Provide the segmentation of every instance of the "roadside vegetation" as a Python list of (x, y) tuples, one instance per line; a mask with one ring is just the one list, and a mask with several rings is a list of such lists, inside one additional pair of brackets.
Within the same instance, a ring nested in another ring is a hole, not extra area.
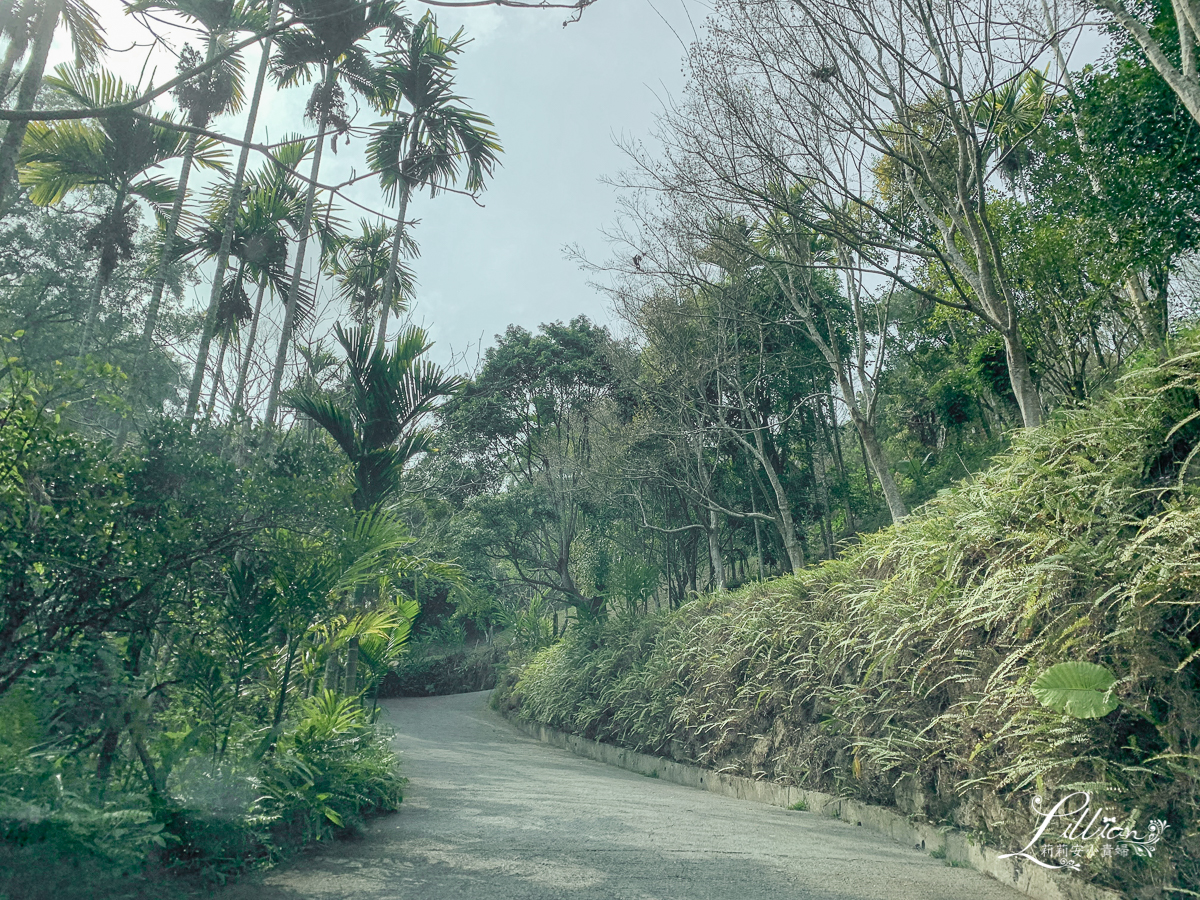
[[(832, 560), (783, 578), (697, 599), (672, 612), (640, 617), (623, 615), (571, 629), (561, 641), (511, 668), (492, 700), (498, 708), (587, 737), (716, 769), (900, 807), (905, 813), (969, 830), (990, 846), (1017, 850), (1035, 832), (1031, 799), (1089, 789), (1118, 821), (1164, 819), (1170, 826), (1154, 857), (1080, 857), (1085, 877), (1140, 897), (1165, 885), (1193, 891), (1200, 882), (1200, 846), (1194, 826), (1200, 803), (1200, 770), (1194, 750), (1200, 719), (1200, 687), (1194, 667), (1200, 633), (1200, 474), (1200, 343), (1191, 336), (1166, 363), (1143, 363), (1121, 377), (1111, 398), (1062, 414), (1022, 437), (987, 469)], [(1035, 696), (1034, 679), (1064, 660), (1100, 664), (1115, 676), (1110, 703), (1080, 719), (1043, 705)]]

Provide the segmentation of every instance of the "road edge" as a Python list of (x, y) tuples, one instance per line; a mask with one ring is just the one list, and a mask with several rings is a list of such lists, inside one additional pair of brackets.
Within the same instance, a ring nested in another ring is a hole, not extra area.
[(796, 808), (855, 824), (909, 846), (943, 853), (947, 864), (972, 868), (1036, 900), (1124, 900), (1124, 895), (1013, 858), (1000, 859), (1000, 851), (975, 843), (966, 832), (911, 820), (890, 809), (778, 783), (720, 773), (592, 740), (510, 715), (499, 713), (511, 726), (537, 740), (593, 760), (647, 776), (741, 800), (788, 808)]

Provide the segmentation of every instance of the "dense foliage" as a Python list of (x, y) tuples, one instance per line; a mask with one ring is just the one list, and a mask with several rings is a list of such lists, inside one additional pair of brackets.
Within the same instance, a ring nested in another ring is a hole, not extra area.
[[(360, 517), (349, 508), (339, 460), (317, 445), (285, 444), (251, 454), (241, 466), (221, 455), (227, 432), (188, 433), (168, 421), (147, 432), (141, 454), (114, 454), (109, 444), (86, 439), (67, 424), (70, 407), (10, 361), (0, 405), (0, 440), (4, 448), (0, 722), (0, 821), (7, 839), (0, 890), (23, 897), (60, 895), (80, 873), (68, 867), (54, 880), (37, 873), (45, 866), (82, 866), (98, 895), (106, 891), (105, 873), (141, 873), (149, 858), (155, 871), (195, 871), (220, 879), (248, 864), (353, 825), (368, 813), (397, 806), (402, 782), (385, 733), (376, 730), (371, 707), (340, 693), (339, 650), (354, 636), (362, 642), (367, 697), (375, 691), (407, 635), (417, 607), (396, 592), (397, 581), (429, 566), (402, 551), (408, 540), (399, 522), (382, 512)], [(381, 592), (370, 608), (355, 608), (355, 587), (370, 583)]]
[[(1200, 353), (1194, 340), (1166, 363), (1141, 367), (1124, 377), (1112, 398), (1056, 417), (994, 460), (988, 471), (931, 502), (901, 523), (869, 537), (842, 557), (790, 577), (695, 601), (674, 612), (642, 618), (623, 616), (575, 630), (510, 673), (493, 701), (529, 719), (601, 740), (752, 777), (763, 777), (883, 804), (969, 829), (995, 847), (1023, 847), (1034, 824), (1028, 812), (1032, 796), (1090, 788), (1119, 821), (1165, 819), (1171, 826), (1154, 858), (1082, 858), (1085, 875), (1102, 883), (1141, 893), (1163, 885), (1193, 891), (1200, 885), (1195, 823), (1200, 804), (1200, 775), (1195, 757), (1200, 690), (1193, 664), (1200, 641), (1196, 583), (1200, 505), (1194, 462), (1200, 443)], [(1031, 691), (1035, 677), (1065, 658), (1101, 664), (1117, 676), (1114, 699), (1098, 718), (1072, 718), (1042, 706)]]

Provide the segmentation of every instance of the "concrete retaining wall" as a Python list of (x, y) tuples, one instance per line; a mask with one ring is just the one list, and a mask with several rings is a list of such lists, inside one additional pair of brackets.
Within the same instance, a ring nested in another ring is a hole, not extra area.
[(999, 859), (999, 851), (973, 843), (965, 832), (910, 820), (895, 811), (819, 792), (707, 770), (588, 739), (510, 716), (511, 725), (539, 740), (582, 756), (644, 775), (738, 799), (788, 808), (801, 804), (808, 811), (850, 822), (887, 836), (907, 846), (942, 851), (948, 863), (969, 866), (1037, 900), (1123, 900), (1121, 894), (1084, 883), (1068, 875), (1052, 872), (1018, 859)]

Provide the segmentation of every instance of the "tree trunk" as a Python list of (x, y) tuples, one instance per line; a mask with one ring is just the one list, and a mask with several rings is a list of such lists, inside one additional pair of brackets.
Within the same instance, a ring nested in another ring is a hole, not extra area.
[(329, 691), (336, 691), (338, 684), (338, 664), (336, 652), (331, 652), (327, 658), (324, 670), (322, 685), (324, 690)]
[(865, 420), (857, 410), (852, 410), (852, 417), (859, 436), (863, 452), (879, 482), (893, 522), (893, 524), (908, 515), (908, 511), (891, 471), (885, 454), (873, 424)]
[[(824, 460), (820, 456), (822, 448), (814, 446), (813, 440), (806, 434), (803, 440), (810, 461), (821, 509), (819, 524), (822, 542), (825, 548), (825, 557), (831, 560), (834, 556), (834, 545), (832, 537), (832, 530), (829, 522), (830, 516), (830, 501)], [(814, 413), (812, 420), (815, 426), (817, 416)]]
[(255, 342), (263, 300), (268, 280), (266, 272), (261, 276), (250, 330), (240, 363), (238, 376), (233, 403), (233, 416), (238, 417), (243, 414), (244, 396), (251, 356)]
[[(28, 61), (23, 72), (14, 110), (33, 110), (53, 39), (65, 0), (49, 0), (39, 19)], [(0, 216), (6, 208), (16, 181), (15, 166), (28, 123), (24, 121), (10, 121), (0, 144)]]
[[(79, 367), (82, 368), (83, 362), (93, 331), (105, 290), (111, 278), (112, 271), (104, 272), (102, 260), (100, 265), (89, 301), (88, 309), (80, 342), (79, 356)], [(110, 229), (115, 232), (118, 221), (123, 217), (127, 190), (124, 185), (118, 192), (108, 215)]]
[(858, 437), (864, 466), (864, 479), (867, 492), (869, 498), (874, 501), (875, 497), (873, 484), (871, 476), (873, 465), (870, 461), (861, 433), (856, 427), (856, 433)]
[[(185, 413), (185, 422), (190, 426), (197, 410), (209, 351), (216, 322), (224, 276), (232, 248), (237, 210), (240, 204), (244, 177), (267, 71), (273, 39), (269, 37), (262, 44), (262, 55), (249, 110), (243, 144), (230, 192), (221, 244), (218, 252), (209, 303), (202, 330), (199, 348)], [(274, 28), (278, 18), (280, 0), (272, 0), (268, 29)]]
[(717, 591), (724, 592), (726, 588), (725, 568), (719, 545), (719, 523), (716, 511), (709, 509), (709, 526), (706, 530), (709, 555), (713, 583)]
[[(0, 66), (0, 104), (6, 99), (9, 91), (9, 83), (17, 61), (23, 56), (28, 46), (29, 32), (25, 31), (17, 38), (10, 38), (10, 43), (6, 51), (3, 62)], [(27, 11), (28, 4), (23, 4), (19, 14)]]
[(359, 636), (350, 637), (347, 648), (347, 657), (345, 679), (345, 696), (354, 696), (357, 691), (357, 672), (359, 656)]
[[(760, 527), (760, 522), (756, 516), (753, 521), (757, 559), (757, 577), (759, 581), (763, 581), (763, 556)], [(750, 491), (753, 512), (757, 512), (753, 486), (751, 486)]]
[(147, 314), (142, 337), (146, 350), (151, 348), (169, 269), (171, 252), (182, 211), (195, 151), (199, 139), (198, 135), (193, 134), (188, 137), (182, 161), (181, 170), (177, 184), (177, 193), (166, 226), (160, 249), (160, 259), (151, 296), (147, 308)]
[(739, 441), (751, 451), (766, 476), (774, 494), (776, 510), (774, 518), (789, 561), (789, 565), (793, 573), (801, 571), (805, 564), (804, 554), (797, 536), (796, 528), (786, 491), (772, 461), (767, 455), (760, 429), (754, 431), (755, 443), (751, 445), (738, 435)]
[(1011, 383), (1021, 414), (1024, 427), (1031, 428), (1040, 426), (1042, 419), (1040, 394), (1034, 383), (1026, 347), (1018, 328), (1014, 326), (1003, 333), (1007, 364)]
[(299, 643), (299, 638), (288, 638), (285, 663), (281, 678), (280, 688), (274, 713), (272, 731), (276, 733), (282, 723), (286, 700), (296, 649)]
[(322, 84), (323, 94), (314, 153), (304, 212), (293, 270), (293, 278), (288, 297), (279, 345), (274, 366), (265, 419), (267, 425), (273, 424), (278, 410), (284, 370), (303, 278), (303, 268), (308, 239), (312, 230), (312, 220), (316, 197), (318, 177), (323, 153), (325, 133), (328, 122), (328, 97), (337, 72), (336, 67), (330, 64)]
[(377, 352), (382, 352), (386, 346), (386, 336), (389, 314), (393, 299), (392, 290), (398, 270), (399, 262), (399, 254), (402, 242), (404, 223), (410, 195), (410, 187), (404, 182), (400, 192), (400, 200), (398, 208), (397, 221), (389, 263), (389, 267), (383, 291), (383, 301), (376, 347)]
[(88, 307), (84, 322), (84, 326), (80, 341), (78, 353), (79, 367), (82, 368), (83, 362), (98, 313), (105, 281), (98, 276), (93, 284), (89, 298)]
[(1125, 280), (1126, 292), (1134, 309), (1139, 330), (1147, 344), (1163, 355), (1167, 349), (1166, 332), (1166, 324), (1160, 311), (1155, 309), (1155, 305), (1147, 294), (1142, 278), (1136, 273), (1128, 276)]
[(110, 776), (118, 747), (120, 734), (119, 730), (110, 726), (105, 730), (98, 755), (97, 760), (96, 778), (103, 785), (107, 782)]
[(229, 337), (227, 333), (222, 335), (220, 343), (218, 356), (214, 368), (213, 380), (205, 416), (206, 423), (211, 420), (216, 398), (222, 378), (223, 364), (229, 342)]

